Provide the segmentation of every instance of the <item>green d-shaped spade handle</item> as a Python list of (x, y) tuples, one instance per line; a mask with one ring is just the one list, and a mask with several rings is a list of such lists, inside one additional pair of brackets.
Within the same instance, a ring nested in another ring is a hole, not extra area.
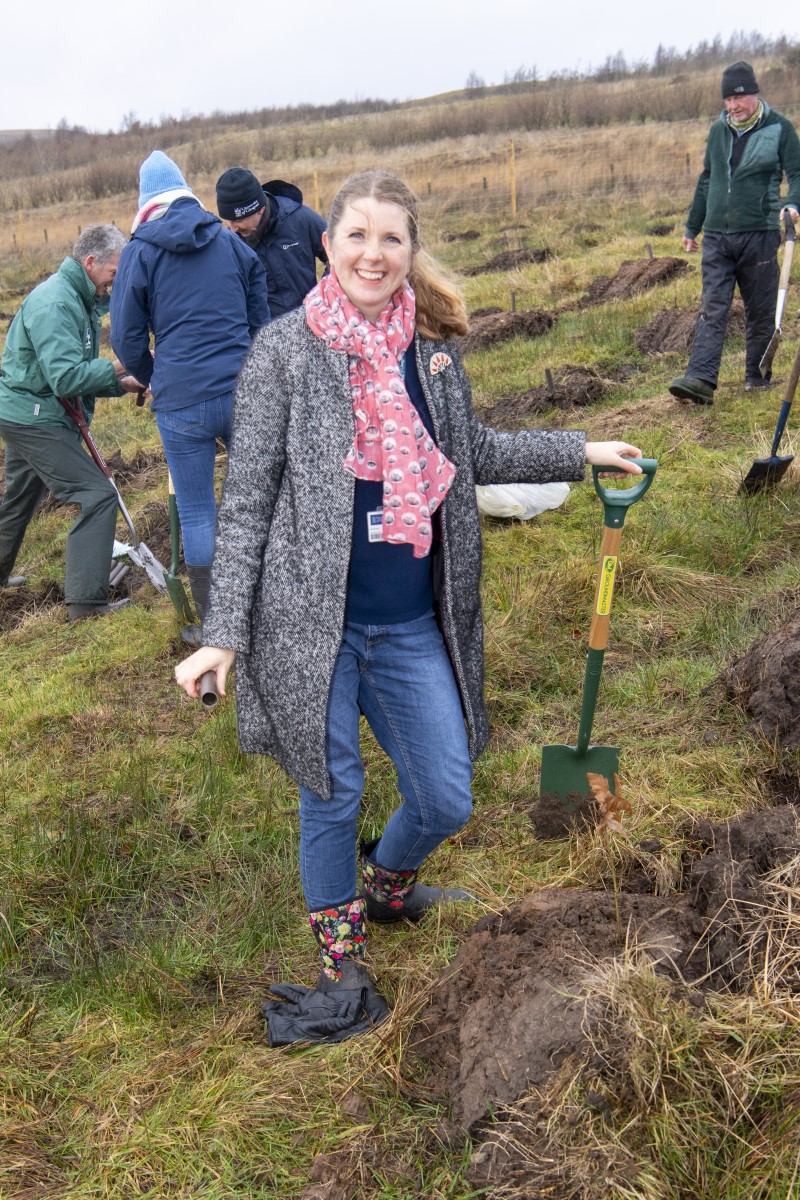
[(627, 488), (614, 489), (603, 487), (599, 482), (600, 472), (608, 469), (596, 466), (592, 468), (595, 489), (604, 506), (604, 514), (605, 524), (611, 528), (619, 528), (623, 526), (627, 509), (642, 497), (649, 488), (658, 467), (658, 459), (637, 459), (633, 458), (629, 461), (639, 466), (644, 474), (639, 483)]

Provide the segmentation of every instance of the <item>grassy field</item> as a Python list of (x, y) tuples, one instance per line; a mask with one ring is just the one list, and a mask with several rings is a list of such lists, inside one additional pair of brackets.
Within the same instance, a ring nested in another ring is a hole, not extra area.
[[(552, 843), (537, 840), (527, 812), (537, 797), (541, 746), (575, 740), (602, 509), (590, 484), (574, 487), (564, 507), (524, 524), (485, 520), (485, 606), (491, 745), (476, 769), (474, 824), (436, 852), (425, 878), (469, 886), (480, 901), (371, 938), (371, 965), (395, 1011), (379, 1036), (293, 1052), (268, 1049), (259, 1008), (272, 981), (311, 982), (315, 958), (298, 885), (296, 791), (273, 763), (239, 753), (231, 700), (209, 713), (186, 700), (171, 679), (182, 649), (170, 603), (142, 585), (131, 608), (105, 621), (69, 627), (60, 608), (46, 604), (1, 634), (4, 672), (0, 739), (0, 1196), (9, 1200), (171, 1198), (287, 1200), (466, 1200), (473, 1196), (522, 1197), (511, 1179), (482, 1194), (466, 1178), (473, 1146), (443, 1133), (444, 1104), (429, 1094), (413, 1051), (414, 1016), (475, 920), (544, 887), (585, 887), (609, 894), (641, 838), (660, 838), (663, 895), (682, 884), (688, 823), (702, 816), (717, 821), (775, 803), (776, 779), (797, 779), (797, 758), (755, 734), (714, 683), (722, 668), (796, 609), (800, 592), (800, 473), (793, 467), (775, 492), (743, 500), (736, 491), (753, 458), (767, 453), (781, 391), (745, 395), (743, 344), (729, 342), (717, 401), (711, 409), (686, 408), (667, 395), (667, 383), (685, 364), (679, 353), (650, 359), (637, 350), (633, 334), (661, 310), (698, 302), (699, 268), (660, 288), (613, 304), (562, 312), (550, 334), (477, 352), (466, 360), (479, 408), (529, 388), (569, 366), (590, 366), (609, 382), (603, 401), (585, 409), (545, 414), (543, 422), (631, 440), (661, 462), (654, 486), (628, 518), (594, 740), (620, 747), (622, 783), (633, 804), (624, 835), (604, 849), (590, 832)], [(553, 1157), (563, 1164), (563, 1188), (540, 1195), (678, 1200), (800, 1197), (800, 1029), (791, 995), (771, 980), (698, 1009), (671, 1005), (650, 972), (638, 966), (638, 993), (624, 1011), (640, 1074), (608, 1092), (603, 1117), (584, 1118), (570, 1078), (553, 1082)], [(456, 269), (479, 264), (506, 247), (549, 247), (547, 263), (464, 279), (470, 309), (492, 305), (563, 310), (626, 260), (677, 253), (684, 202), (683, 197), (595, 198), (583, 229), (564, 198), (520, 210), (515, 231), (494, 215), (429, 210), (428, 244)], [(100, 403), (94, 432), (104, 452), (144, 458), (159, 446), (153, 417), (124, 400)], [(68, 512), (50, 507), (31, 526), (18, 564), (37, 582), (61, 579)], [(362, 816), (365, 837), (377, 832), (393, 804), (392, 774), (367, 735), (368, 787)], [(144, 530), (165, 505), (167, 474), (155, 464), (122, 491)], [(775, 375), (785, 381), (800, 329), (791, 295)], [(612, 1147), (625, 1155), (626, 1171), (611, 1178), (576, 1167)], [(665, 235), (649, 232), (655, 210), (671, 206)], [(480, 236), (464, 243), (440, 238), (469, 227)], [(713, 1063), (724, 1059), (728, 1083), (720, 1087)], [(47, 263), (27, 264), (28, 284)]]

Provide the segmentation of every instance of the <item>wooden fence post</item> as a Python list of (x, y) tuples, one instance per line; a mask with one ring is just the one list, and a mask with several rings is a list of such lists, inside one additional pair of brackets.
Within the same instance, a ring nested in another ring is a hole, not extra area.
[(513, 138), (509, 144), (509, 164), (511, 214), (512, 218), (516, 218), (517, 212), (516, 171), (515, 166), (515, 150)]

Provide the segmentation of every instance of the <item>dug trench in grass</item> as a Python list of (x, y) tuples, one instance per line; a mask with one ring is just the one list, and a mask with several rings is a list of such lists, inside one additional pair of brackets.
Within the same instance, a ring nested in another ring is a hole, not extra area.
[[(326, 1041), (351, 1036), (386, 1016), (381, 998), (367, 971), (365, 920), (417, 919), (444, 900), (464, 900), (465, 889), (424, 888), (417, 871), (443, 841), (463, 828), (472, 812), (472, 762), (487, 745), (479, 587), (481, 552), (475, 486), (508, 480), (539, 483), (582, 479), (586, 462), (640, 475), (637, 448), (626, 442), (586, 442), (583, 433), (526, 431), (510, 436), (477, 424), (471, 406), (469, 385), (453, 337), (467, 331), (462, 295), (419, 246), (416, 200), (398, 177), (377, 170), (349, 180), (333, 202), (325, 243), (332, 270), (308, 296), (305, 308), (258, 332), (237, 383), (233, 447), (220, 509), (210, 602), (203, 626), (204, 646), (176, 669), (177, 682), (195, 699), (200, 676), (212, 669), (221, 694), (234, 659), (237, 665), (237, 718), (242, 749), (274, 756), (300, 787), (300, 873), (310, 926), (320, 951), (321, 975), (315, 988), (282, 990), (266, 1006), (269, 1039)], [(355, 856), (364, 780), (358, 733), (362, 714), (396, 770), (400, 801), (381, 832), (373, 831), (362, 846), (360, 880)], [(298, 467), (291, 475), (277, 466), (289, 459)]]

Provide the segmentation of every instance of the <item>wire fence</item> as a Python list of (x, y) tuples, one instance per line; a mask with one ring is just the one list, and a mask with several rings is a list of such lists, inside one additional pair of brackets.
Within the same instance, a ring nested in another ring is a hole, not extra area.
[[(577, 222), (589, 222), (599, 206), (634, 207), (648, 215), (683, 219), (701, 167), (709, 122), (691, 121), (521, 132), (513, 137), (482, 135), (441, 139), (424, 145), (395, 146), (377, 158), (374, 150), (265, 163), (248, 154), (246, 141), (238, 140), (232, 161), (244, 162), (261, 178), (281, 177), (301, 187), (306, 202), (324, 214), (343, 180), (356, 171), (381, 165), (402, 175), (419, 197), (427, 236), (460, 229), (479, 218), (499, 223), (534, 222), (538, 212), (562, 210)], [(7, 266), (49, 261), (68, 252), (82, 227), (93, 222), (114, 222), (123, 230), (129, 229), (136, 205), (135, 187), (127, 194), (0, 214), (0, 262)], [(192, 179), (196, 196), (213, 212), (217, 170)]]

